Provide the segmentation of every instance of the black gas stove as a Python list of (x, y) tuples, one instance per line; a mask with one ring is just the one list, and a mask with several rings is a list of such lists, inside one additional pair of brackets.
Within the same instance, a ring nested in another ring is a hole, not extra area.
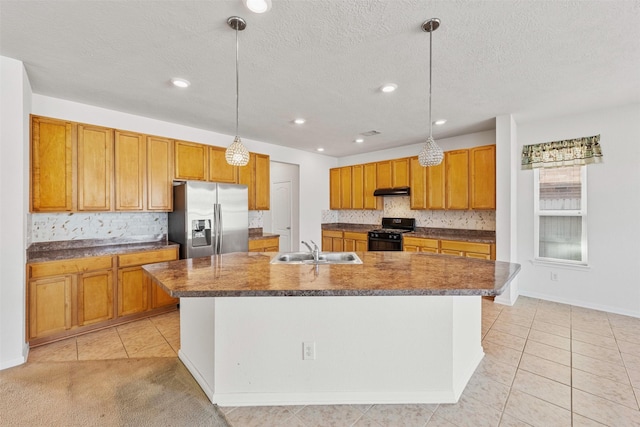
[(382, 219), (382, 228), (368, 231), (368, 251), (403, 251), (403, 240), (402, 235), (405, 233), (415, 231), (415, 218), (388, 218), (386, 217)]

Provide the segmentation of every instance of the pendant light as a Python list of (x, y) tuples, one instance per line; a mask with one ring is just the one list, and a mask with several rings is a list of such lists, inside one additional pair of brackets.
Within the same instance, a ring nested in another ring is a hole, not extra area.
[(440, 27), (440, 20), (436, 18), (425, 21), (422, 25), (422, 31), (430, 33), (429, 60), (429, 126), (429, 136), (418, 156), (419, 164), (426, 167), (439, 165), (442, 161), (444, 156), (442, 149), (437, 145), (432, 136), (431, 99), (432, 91), (432, 33)]
[(233, 16), (227, 19), (227, 22), (229, 26), (236, 31), (236, 135), (232, 144), (226, 149), (225, 156), (227, 163), (234, 166), (244, 166), (248, 164), (249, 160), (249, 153), (245, 146), (243, 145), (238, 134), (239, 110), (239, 83), (238, 60), (239, 43), (238, 42), (238, 33), (246, 28), (246, 24), (245, 20), (237, 16)]

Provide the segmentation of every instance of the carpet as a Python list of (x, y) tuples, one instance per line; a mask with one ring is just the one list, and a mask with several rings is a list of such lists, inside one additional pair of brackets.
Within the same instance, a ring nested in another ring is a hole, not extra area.
[(207, 426), (222, 427), (229, 425), (221, 411), (211, 403), (182, 363), (176, 358), (150, 358), (64, 362), (35, 362), (0, 371), (0, 426)]

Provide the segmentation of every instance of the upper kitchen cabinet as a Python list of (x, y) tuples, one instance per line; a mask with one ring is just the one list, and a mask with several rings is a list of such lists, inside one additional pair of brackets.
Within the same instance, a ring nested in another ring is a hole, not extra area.
[(464, 210), (469, 209), (469, 150), (463, 149), (459, 150), (449, 151), (445, 152), (445, 169), (446, 209), (455, 210)]
[(381, 197), (377, 197), (373, 195), (374, 192), (377, 187), (377, 163), (368, 163), (363, 165), (363, 205), (364, 209), (382, 210), (383, 201)]
[(74, 165), (73, 159), (76, 125), (66, 121), (31, 116), (31, 204), (30, 208), (31, 212), (57, 212), (72, 211), (74, 207), (73, 175)]
[(128, 210), (139, 211), (145, 208), (144, 186), (146, 171), (146, 143), (144, 135), (129, 132), (115, 131), (115, 147), (114, 151), (115, 163), (115, 210)]
[(477, 147), (470, 149), (470, 189), (471, 209), (485, 209), (489, 210), (496, 209), (496, 145), (489, 145)]
[(410, 209), (427, 209), (427, 168), (420, 165), (417, 156), (410, 158), (410, 180), (409, 185), (411, 189), (410, 196)]
[(351, 193), (352, 194), (351, 207), (353, 209), (364, 209), (364, 165), (355, 165), (351, 167), (351, 181), (352, 186)]
[(175, 141), (174, 146), (174, 177), (178, 180), (197, 180), (206, 181), (208, 177), (208, 146), (201, 144), (183, 141)]
[(445, 160), (436, 166), (424, 167), (426, 175), (427, 185), (427, 190), (426, 201), (427, 209), (434, 210), (443, 210), (446, 208), (445, 201)]
[(332, 168), (329, 173), (330, 187), (330, 209), (335, 210), (340, 208), (340, 168)]
[(340, 170), (340, 209), (352, 209), (352, 167), (341, 167)]
[(243, 184), (248, 186), (248, 206), (249, 210), (270, 210), (270, 156), (256, 153), (250, 153), (250, 157), (249, 162), (246, 166), (238, 167), (238, 184)]
[(146, 182), (147, 210), (152, 211), (171, 211), (173, 208), (172, 185), (172, 140), (165, 138), (150, 136), (146, 136), (146, 170), (147, 178)]
[(113, 156), (114, 144), (114, 130), (90, 125), (78, 124), (77, 147), (78, 211), (108, 211), (112, 209)]
[(209, 181), (215, 182), (236, 183), (238, 178), (238, 167), (234, 166), (228, 164), (225, 156), (226, 148), (221, 147), (209, 146)]
[(377, 162), (376, 174), (377, 184), (377, 188), (383, 188), (402, 187), (409, 186), (409, 182), (410, 178), (409, 174), (410, 168), (410, 158), (401, 158), (385, 161)]

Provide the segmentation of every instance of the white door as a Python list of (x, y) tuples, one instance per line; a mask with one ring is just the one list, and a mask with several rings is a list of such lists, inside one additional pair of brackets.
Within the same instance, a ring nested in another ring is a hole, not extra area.
[(291, 223), (292, 215), (292, 207), (291, 203), (292, 195), (292, 186), (291, 181), (284, 181), (280, 182), (273, 182), (271, 192), (272, 227), (273, 233), (280, 235), (279, 241), (280, 251), (285, 252), (290, 252), (292, 247)]

